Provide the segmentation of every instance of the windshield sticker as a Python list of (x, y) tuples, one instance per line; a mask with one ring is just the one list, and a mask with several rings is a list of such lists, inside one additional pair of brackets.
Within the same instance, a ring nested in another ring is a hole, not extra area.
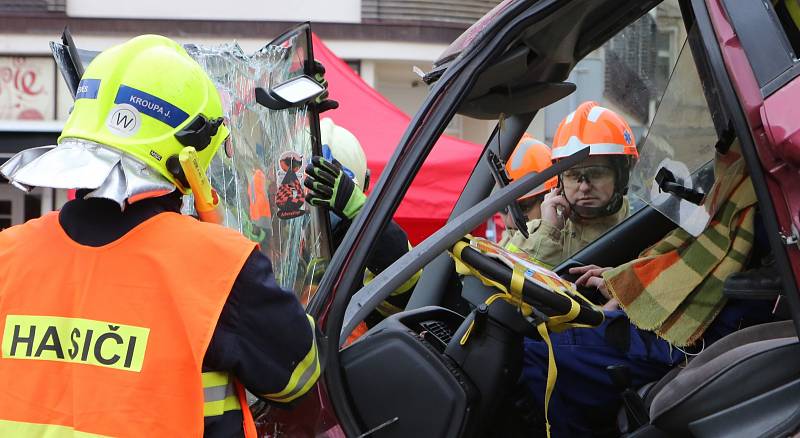
[(277, 175), (279, 180), (281, 181), (276, 194), (276, 204), (279, 209), (277, 213), (278, 218), (286, 220), (298, 217), (303, 215), (307, 212), (304, 209), (305, 194), (302, 183), (304, 177), (303, 172), (303, 156), (293, 151), (286, 151), (279, 157)]

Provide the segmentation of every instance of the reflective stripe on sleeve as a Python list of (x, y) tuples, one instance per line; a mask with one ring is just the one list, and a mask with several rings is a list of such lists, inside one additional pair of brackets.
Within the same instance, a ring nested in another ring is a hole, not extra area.
[(233, 380), (228, 372), (203, 372), (202, 376), (204, 399), (204, 417), (221, 415), (225, 412), (233, 410), (241, 410), (241, 406), (236, 392)]
[(292, 401), (301, 396), (310, 390), (316, 382), (320, 374), (320, 367), (315, 335), (315, 324), (313, 318), (307, 315), (312, 333), (312, 343), (309, 351), (300, 363), (294, 369), (286, 386), (280, 392), (268, 394), (262, 394), (262, 397), (281, 403), (287, 403)]
[[(419, 270), (411, 277), (392, 292), (389, 296), (395, 296), (400, 295), (409, 291), (415, 287), (423, 271), (424, 270)], [(363, 280), (363, 284), (366, 285), (370, 283), (376, 276), (371, 270), (365, 268), (365, 272)], [(393, 314), (403, 310), (396, 307), (389, 305), (399, 310), (390, 312), (390, 314)], [(408, 246), (409, 251), (413, 248), (409, 241)]]

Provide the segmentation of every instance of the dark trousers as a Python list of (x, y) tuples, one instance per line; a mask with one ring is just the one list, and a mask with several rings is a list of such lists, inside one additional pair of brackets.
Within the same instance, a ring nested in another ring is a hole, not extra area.
[[(631, 325), (623, 311), (606, 312), (606, 319), (601, 326), (594, 328), (579, 328), (551, 334), (558, 374), (556, 384), (549, 405), (549, 418), (553, 437), (575, 437), (603, 435), (615, 426), (621, 403), (620, 391), (613, 385), (606, 371), (606, 367), (612, 365), (627, 365), (631, 373), (633, 387), (637, 388), (649, 382), (658, 380), (672, 368), (686, 360), (685, 354), (651, 332), (640, 330)], [(706, 346), (731, 332), (746, 326), (771, 320), (771, 303), (762, 301), (735, 301), (731, 300), (703, 336)], [(546, 345), (542, 340), (526, 339), (521, 381), (527, 388), (540, 409), (544, 409), (544, 397), (547, 372), (548, 354)]]

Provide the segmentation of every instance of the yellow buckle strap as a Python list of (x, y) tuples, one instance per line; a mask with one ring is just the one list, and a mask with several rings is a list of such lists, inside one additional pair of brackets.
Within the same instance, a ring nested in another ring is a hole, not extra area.
[[(591, 327), (590, 325), (573, 322), (580, 312), (580, 304), (570, 294), (581, 298), (588, 302), (574, 287), (568, 289), (569, 294), (562, 290), (564, 285), (557, 284), (554, 280), (546, 276), (541, 276), (542, 280), (555, 292), (570, 299), (570, 310), (564, 314), (549, 317), (547, 321), (539, 322), (535, 327), (548, 349), (548, 363), (546, 385), (544, 397), (544, 408), (547, 438), (550, 438), (549, 403), (557, 378), (557, 369), (552, 342), (549, 335), (550, 330), (559, 332), (569, 328)], [(476, 269), (464, 262), (461, 257), (464, 248), (470, 245), (464, 241), (459, 241), (454, 246), (452, 252), (457, 272), (462, 275), (471, 275), (481, 280), (483, 284), (497, 289), (502, 292), (490, 296), (485, 303), (490, 305), (499, 298), (519, 307), (527, 317), (531, 314), (533, 308), (523, 301), (523, 288), (525, 280), (525, 268), (520, 265), (514, 264), (510, 286), (506, 286), (485, 276)], [(474, 322), (469, 327), (460, 341), (461, 346), (465, 344), (473, 330)]]
[[(489, 300), (493, 301), (498, 298), (502, 298), (511, 304), (519, 307), (523, 315), (527, 316), (532, 313), (532, 307), (522, 300), (521, 290), (524, 283), (524, 271), (520, 270), (515, 270), (512, 274), (512, 287), (510, 288), (498, 282), (485, 276), (479, 271), (471, 266), (462, 261), (461, 254), (464, 248), (469, 246), (468, 242), (460, 241), (455, 244), (451, 253), (453, 256), (457, 273), (461, 275), (470, 275), (476, 277), (485, 285), (502, 291), (501, 297), (491, 298), (487, 299), (487, 305), (491, 303)], [(520, 298), (516, 298), (511, 294), (514, 292), (514, 287), (519, 287), (515, 294)], [(511, 288), (511, 293), (508, 292)]]

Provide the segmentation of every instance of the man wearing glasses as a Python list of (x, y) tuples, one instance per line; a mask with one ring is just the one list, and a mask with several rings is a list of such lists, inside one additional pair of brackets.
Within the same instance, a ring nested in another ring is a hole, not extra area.
[(583, 103), (562, 121), (555, 134), (552, 151), (553, 163), (586, 147), (590, 147), (590, 156), (585, 161), (561, 174), (559, 186), (545, 196), (541, 206), (541, 222), (527, 240), (525, 247), (527, 253), (543, 265), (553, 267), (589, 244), (626, 217), (629, 209), (626, 196), (630, 170), (639, 157), (631, 129), (623, 117), (591, 101)]

